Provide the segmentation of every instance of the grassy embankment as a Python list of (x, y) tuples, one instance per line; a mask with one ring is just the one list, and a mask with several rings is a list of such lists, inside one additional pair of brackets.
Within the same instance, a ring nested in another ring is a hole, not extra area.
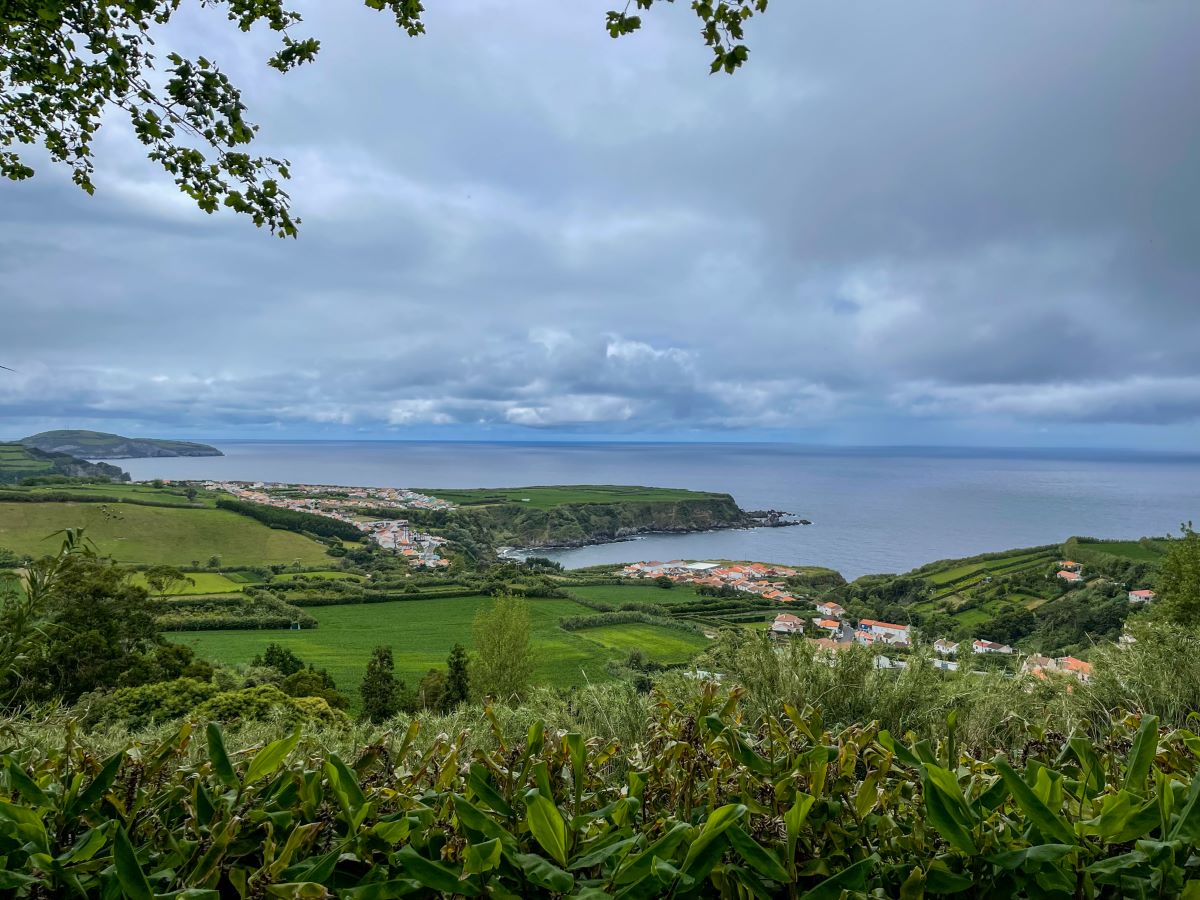
[[(47, 536), (68, 527), (83, 527), (100, 552), (126, 564), (166, 564), (185, 567), (219, 556), (223, 565), (242, 566), (296, 563), (310, 567), (329, 563), (324, 546), (299, 534), (273, 529), (234, 513), (217, 509), (80, 502), (0, 502), (0, 545), (21, 554), (42, 555), (57, 549), (57, 539), (47, 541)], [(119, 486), (101, 486), (106, 490)]]

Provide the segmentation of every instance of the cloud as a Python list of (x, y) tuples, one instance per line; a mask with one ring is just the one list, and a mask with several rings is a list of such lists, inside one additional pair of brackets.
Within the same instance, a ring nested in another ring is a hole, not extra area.
[(514, 17), (496, 0), (474, 0), (430, 10), (427, 36), (411, 41), (369, 9), (338, 10), (307, 0), (305, 29), (323, 40), (318, 63), (281, 77), (264, 67), (274, 36), (238, 33), (210, 11), (189, 10), (159, 43), (216, 58), (244, 89), (264, 150), (292, 158), (292, 197), (304, 221), (300, 241), (275, 241), (233, 216), (194, 211), (113, 120), (102, 132), (95, 199), (85, 197), (47, 165), (33, 182), (0, 186), (0, 360), (22, 374), (0, 379), (0, 428), (15, 437), (35, 426), (106, 422), (165, 434), (600, 435), (905, 440), (1082, 440), (1187, 445), (1200, 436), (1199, 381), (1200, 181), (1193, 161), (1200, 134), (1190, 86), (1200, 81), (1200, 7), (1185, 4), (1033, 3), (786, 4), (751, 22), (752, 62), (734, 78), (707, 76), (707, 56), (687, 8), (656, 9), (641, 33), (614, 43), (602, 29), (602, 10), (540, 0)]

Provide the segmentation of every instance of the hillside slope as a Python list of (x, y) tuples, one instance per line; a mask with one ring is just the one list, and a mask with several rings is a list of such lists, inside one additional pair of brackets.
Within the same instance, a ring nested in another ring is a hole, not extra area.
[(109, 433), (84, 430), (54, 430), (40, 433), (21, 439), (20, 444), (48, 452), (64, 453), (89, 459), (222, 456), (222, 452), (211, 446), (195, 442), (142, 438), (131, 438)]
[(117, 466), (103, 463), (93, 463), (66, 453), (45, 451), (25, 446), (20, 443), (0, 443), (0, 484), (16, 484), (26, 478), (42, 476), (60, 476), (81, 477), (125, 481), (129, 480), (129, 475)]

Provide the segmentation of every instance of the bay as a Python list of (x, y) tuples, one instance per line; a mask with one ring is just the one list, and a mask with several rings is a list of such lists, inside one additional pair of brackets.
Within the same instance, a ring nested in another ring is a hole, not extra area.
[(233, 479), (423, 488), (508, 487), (548, 484), (636, 484), (729, 492), (744, 509), (779, 508), (814, 521), (811, 526), (648, 536), (635, 540), (548, 553), (569, 567), (647, 559), (728, 558), (830, 566), (850, 579), (866, 573), (903, 571), (935, 559), (1055, 542), (1076, 534), (1129, 539), (1175, 532), (1183, 521), (1200, 518), (1200, 455), (1116, 451), (930, 448), (837, 448), (778, 444), (342, 441), (217, 441), (210, 441), (227, 456), (117, 461), (136, 478)]

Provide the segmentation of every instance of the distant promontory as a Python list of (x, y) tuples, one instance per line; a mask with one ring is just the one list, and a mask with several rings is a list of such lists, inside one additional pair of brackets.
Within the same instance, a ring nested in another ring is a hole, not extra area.
[(224, 456), (221, 451), (209, 445), (186, 441), (126, 437), (114, 434), (85, 430), (54, 430), (40, 433), (24, 438), (18, 442), (25, 446), (51, 453), (64, 453), (87, 459), (124, 459), (139, 458)]

